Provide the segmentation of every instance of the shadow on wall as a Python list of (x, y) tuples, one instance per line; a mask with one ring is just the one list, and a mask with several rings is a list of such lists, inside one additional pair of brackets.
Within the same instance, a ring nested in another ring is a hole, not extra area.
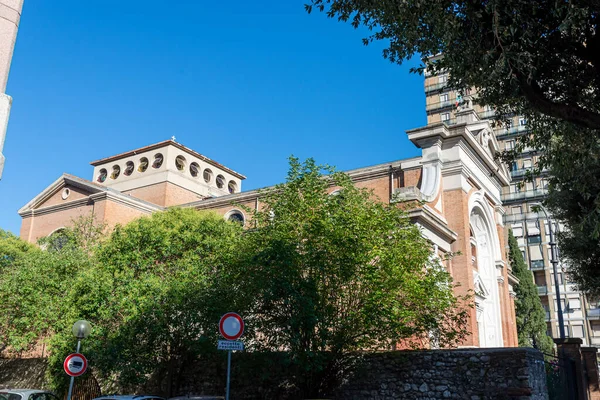
[(24, 388), (47, 389), (48, 385), (45, 379), (45, 374), (47, 366), (47, 360), (43, 358), (17, 359), (4, 359), (0, 358), (0, 388)]

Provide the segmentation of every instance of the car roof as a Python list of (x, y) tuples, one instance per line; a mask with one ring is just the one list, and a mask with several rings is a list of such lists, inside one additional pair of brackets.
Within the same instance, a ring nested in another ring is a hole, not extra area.
[(19, 394), (25, 396), (26, 396), (37, 393), (53, 393), (49, 391), (45, 390), (33, 389), (0, 389), (0, 393), (15, 394)]
[(191, 395), (187, 396), (183, 395), (185, 396), (178, 396), (169, 398), (168, 400), (217, 400), (224, 399), (224, 397), (222, 396), (210, 395)]
[(151, 395), (106, 395), (98, 397), (97, 397), (92, 400), (118, 399), (124, 400), (127, 399), (133, 399), (140, 400), (145, 398), (162, 399), (164, 400), (164, 398), (159, 396)]

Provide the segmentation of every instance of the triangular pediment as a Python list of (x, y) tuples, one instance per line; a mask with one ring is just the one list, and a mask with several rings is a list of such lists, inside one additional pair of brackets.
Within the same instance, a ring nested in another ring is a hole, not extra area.
[(19, 214), (26, 213), (35, 210), (67, 203), (75, 201), (81, 201), (87, 198), (91, 195), (106, 190), (106, 189), (90, 181), (67, 174), (64, 174), (55, 181), (19, 210)]

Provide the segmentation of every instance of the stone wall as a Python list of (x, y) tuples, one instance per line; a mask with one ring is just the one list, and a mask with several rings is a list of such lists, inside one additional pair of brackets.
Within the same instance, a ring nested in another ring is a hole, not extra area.
[(481, 349), (434, 351), (408, 351), (371, 354), (365, 355), (360, 367), (346, 381), (336, 393), (336, 398), (350, 400), (377, 399), (467, 399), (474, 400), (495, 399), (544, 400), (548, 399), (545, 373), (542, 354), (536, 350), (523, 348)]
[[(532, 349), (516, 348), (496, 349), (443, 350), (421, 351), (402, 351), (360, 354), (357, 358), (352, 373), (347, 374), (343, 381), (330, 397), (341, 400), (448, 399), (482, 400), (489, 399), (548, 400), (542, 354)], [(285, 353), (234, 353), (232, 359), (231, 395), (237, 400), (264, 399), (301, 399), (297, 377), (302, 374), (291, 365)], [(178, 375), (170, 394), (175, 395), (195, 394), (224, 395), (226, 368), (226, 353), (223, 352), (187, 365)], [(40, 387), (36, 383), (43, 385), (43, 366), (41, 360), (0, 360), (0, 387), (11, 381), (13, 387), (20, 386)], [(169, 395), (166, 377), (157, 372), (144, 386), (129, 392)], [(19, 382), (21, 376), (31, 378)]]
[(46, 366), (46, 359), (40, 358), (16, 359), (6, 359), (0, 358), (0, 388), (33, 388), (46, 389), (48, 385), (45, 378)]

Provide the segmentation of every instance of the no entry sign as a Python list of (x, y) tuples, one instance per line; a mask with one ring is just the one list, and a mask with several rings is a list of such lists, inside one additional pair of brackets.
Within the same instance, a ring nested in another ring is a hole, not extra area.
[(87, 360), (82, 354), (78, 353), (73, 353), (66, 357), (65, 361), (63, 366), (65, 371), (69, 376), (76, 377), (84, 374), (87, 368)]
[(242, 318), (238, 314), (233, 312), (229, 312), (221, 317), (219, 324), (219, 332), (225, 339), (230, 340), (236, 340), (242, 336), (244, 329), (244, 323)]

